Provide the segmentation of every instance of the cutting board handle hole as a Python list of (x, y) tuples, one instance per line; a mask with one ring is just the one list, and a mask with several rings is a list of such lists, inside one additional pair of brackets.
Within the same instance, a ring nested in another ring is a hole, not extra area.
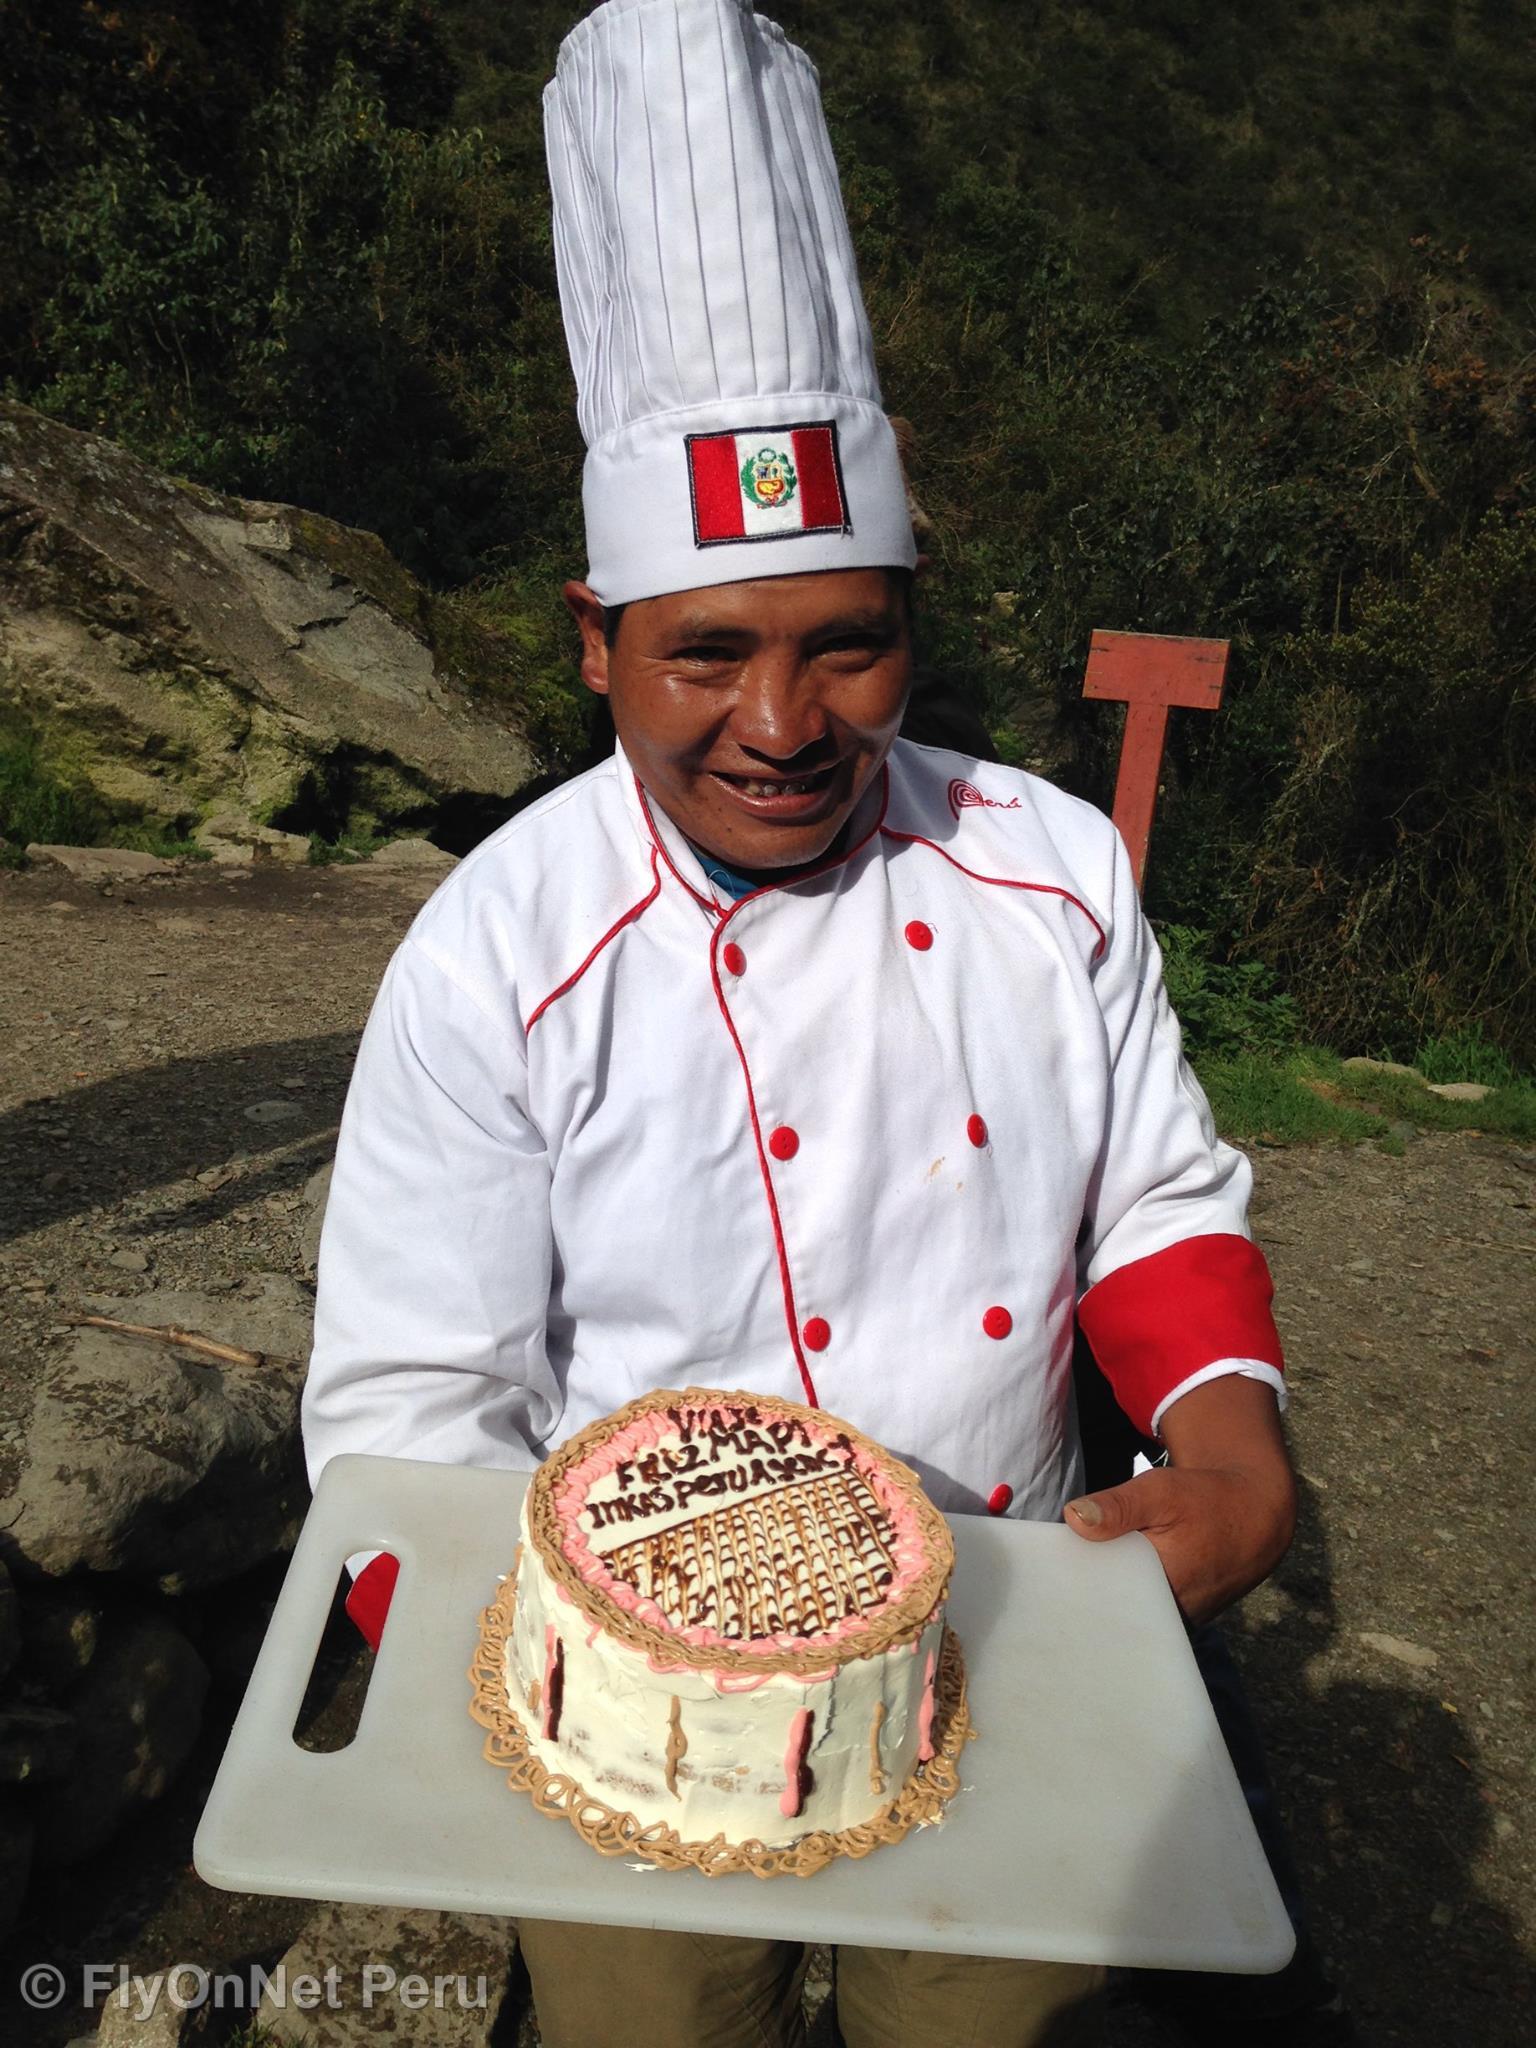
[(355, 1622), (347, 1614), (345, 1604), (352, 1587), (352, 1577), (343, 1566), (338, 1575), (324, 1629), (291, 1733), (296, 1746), (313, 1753), (334, 1753), (346, 1749), (356, 1736), (376, 1660)]

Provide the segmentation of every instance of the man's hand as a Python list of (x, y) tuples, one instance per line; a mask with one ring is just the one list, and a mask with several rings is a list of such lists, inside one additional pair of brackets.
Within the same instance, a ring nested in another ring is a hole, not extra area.
[(1136, 1529), (1144, 1532), (1157, 1550), (1180, 1609), (1192, 1624), (1208, 1620), (1265, 1578), (1284, 1555), (1294, 1532), (1297, 1493), (1271, 1386), (1230, 1373), (1190, 1391), (1167, 1409), (1162, 1430), (1172, 1463), (1069, 1504), (1064, 1519), (1083, 1538), (1100, 1542)]

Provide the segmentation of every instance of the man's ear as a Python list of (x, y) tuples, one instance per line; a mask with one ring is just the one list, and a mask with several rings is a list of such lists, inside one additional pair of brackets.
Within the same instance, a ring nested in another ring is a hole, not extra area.
[(580, 632), (582, 647), (580, 671), (584, 684), (597, 695), (608, 695), (608, 648), (604, 626), (604, 607), (588, 585), (572, 579), (563, 586), (563, 598)]

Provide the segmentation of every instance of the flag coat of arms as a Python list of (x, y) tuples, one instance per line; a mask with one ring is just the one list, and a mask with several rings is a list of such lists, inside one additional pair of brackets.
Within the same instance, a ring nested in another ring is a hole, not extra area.
[(836, 421), (760, 427), (685, 437), (696, 546), (785, 538), (795, 534), (850, 530), (838, 448)]

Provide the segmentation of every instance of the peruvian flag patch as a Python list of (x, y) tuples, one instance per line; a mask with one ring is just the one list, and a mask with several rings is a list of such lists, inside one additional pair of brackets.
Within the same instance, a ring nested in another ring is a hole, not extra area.
[(805, 533), (850, 530), (834, 420), (685, 437), (696, 545), (700, 547), (743, 541), (778, 539)]

